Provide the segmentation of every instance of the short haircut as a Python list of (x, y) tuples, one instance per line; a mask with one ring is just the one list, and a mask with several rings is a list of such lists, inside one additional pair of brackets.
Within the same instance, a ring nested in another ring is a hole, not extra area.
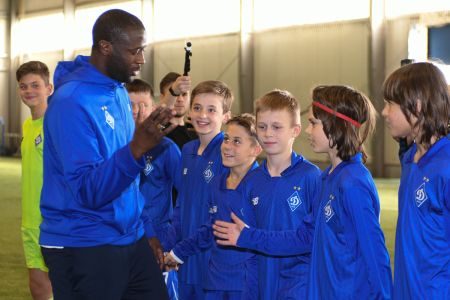
[[(435, 136), (438, 138), (445, 136), (449, 133), (449, 127), (450, 105), (448, 87), (443, 73), (433, 63), (421, 62), (403, 66), (392, 73), (385, 81), (383, 85), (383, 96), (386, 101), (395, 103), (399, 105), (407, 120), (411, 125), (411, 116), (417, 117), (417, 122), (415, 126), (422, 129), (421, 143), (430, 148), (432, 137)], [(421, 105), (421, 111), (417, 111), (417, 104), (420, 99)]]
[(129, 93), (148, 93), (150, 94), (153, 99), (154, 97), (154, 91), (152, 86), (147, 82), (143, 80), (135, 78), (132, 82), (126, 84), (126, 88)]
[(190, 105), (192, 108), (193, 101), (196, 96), (200, 94), (213, 94), (222, 97), (222, 105), (224, 114), (230, 111), (232, 103), (234, 98), (230, 89), (224, 82), (220, 81), (210, 80), (212, 81), (204, 81), (199, 83), (193, 90), (191, 94), (191, 101)]
[(17, 69), (16, 74), (16, 78), (18, 82), (26, 75), (31, 74), (39, 75), (42, 78), (46, 85), (48, 85), (50, 81), (49, 69), (48, 68), (46, 64), (40, 61), (30, 61), (23, 64)]
[(234, 117), (227, 121), (226, 125), (236, 125), (240, 126), (244, 128), (251, 138), (253, 142), (253, 144), (258, 144), (258, 142), (256, 130), (256, 120), (254, 115), (248, 113), (244, 113)]
[(315, 118), (321, 120), (324, 132), (329, 141), (330, 148), (336, 146), (337, 152), (337, 156), (344, 161), (348, 160), (358, 152), (362, 152), (364, 163), (367, 157), (363, 144), (367, 138), (372, 134), (375, 128), (376, 120), (376, 111), (368, 97), (352, 87), (339, 85), (332, 85), (328, 86), (322, 85), (313, 89), (312, 96), (312, 100), (321, 104), (352, 119), (361, 124), (361, 127), (357, 127), (348, 121), (338, 117), (334, 114), (326, 111), (319, 107), (312, 105), (312, 111)]
[(163, 77), (159, 85), (160, 93), (160, 94), (164, 94), (164, 89), (171, 84), (177, 80), (177, 78), (181, 76), (181, 74), (174, 72), (169, 72)]
[(255, 101), (255, 115), (257, 119), (258, 113), (268, 111), (275, 111), (286, 110), (290, 114), (293, 126), (296, 125), (300, 125), (300, 106), (298, 100), (289, 92), (285, 90), (274, 89)]
[(100, 40), (104, 40), (113, 43), (113, 42), (122, 41), (127, 34), (126, 30), (130, 29), (134, 29), (145, 30), (144, 26), (140, 19), (133, 15), (123, 10), (117, 9), (113, 9), (105, 12), (100, 15), (96, 21), (94, 25), (92, 30), (93, 42), (93, 48), (98, 48)]

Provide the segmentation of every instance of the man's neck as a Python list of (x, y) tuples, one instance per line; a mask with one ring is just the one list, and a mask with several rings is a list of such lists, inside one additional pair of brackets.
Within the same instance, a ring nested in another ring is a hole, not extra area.
[(175, 117), (171, 119), (171, 123), (176, 125), (179, 126), (183, 126), (185, 125), (184, 116), (180, 116), (182, 117)]

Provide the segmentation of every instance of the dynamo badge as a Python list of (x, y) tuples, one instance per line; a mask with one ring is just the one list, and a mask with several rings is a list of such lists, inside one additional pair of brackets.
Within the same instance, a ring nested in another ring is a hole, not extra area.
[(35, 139), (34, 142), (36, 147), (42, 142), (42, 138), (40, 133)]
[(212, 214), (216, 214), (218, 209), (217, 210), (217, 206), (215, 205), (209, 208), (209, 213)]
[(145, 168), (143, 172), (144, 172), (145, 176), (147, 176), (152, 172), (154, 168), (152, 162), (151, 164), (151, 160), (147, 160)]
[(114, 129), (114, 125), (115, 121), (113, 117), (111, 116), (107, 110), (105, 110), (105, 119), (107, 124), (113, 129)]
[(331, 200), (329, 200), (326, 205), (325, 204), (324, 211), (325, 221), (328, 222), (334, 215), (335, 214), (331, 204)]
[(416, 189), (415, 194), (415, 198), (416, 206), (419, 207), (428, 199), (425, 189), (425, 182), (424, 182)]
[(188, 171), (188, 168), (184, 168), (183, 171), (183, 175), (187, 175)]
[(253, 205), (255, 206), (258, 205), (259, 201), (259, 197), (253, 197), (255, 198), (251, 198), (253, 199), (251, 200)]
[(209, 166), (203, 171), (203, 175), (206, 182), (209, 183), (211, 181), (214, 176), (214, 174), (212, 170), (211, 165), (207, 165)]
[(292, 212), (296, 210), (302, 203), (302, 201), (297, 191), (295, 191), (287, 200), (287, 201)]

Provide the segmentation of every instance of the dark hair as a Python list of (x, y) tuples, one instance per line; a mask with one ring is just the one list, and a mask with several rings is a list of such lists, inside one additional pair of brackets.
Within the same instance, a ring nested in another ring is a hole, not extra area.
[[(435, 65), (425, 62), (420, 62), (403, 66), (392, 73), (385, 81), (383, 85), (383, 96), (386, 101), (395, 103), (399, 105), (408, 122), (412, 125), (411, 117), (413, 116), (418, 119), (414, 127), (421, 129), (420, 143), (429, 149), (433, 137), (439, 138), (445, 136), (449, 133), (449, 123), (450, 107), (449, 94), (446, 80), (443, 74)], [(420, 101), (420, 111), (417, 110), (418, 101)]]
[(244, 128), (249, 135), (253, 141), (254, 144), (257, 144), (258, 142), (256, 130), (256, 120), (254, 115), (247, 113), (243, 113), (228, 120), (226, 124), (227, 126), (232, 124), (240, 126)]
[(312, 110), (314, 117), (322, 121), (324, 133), (329, 140), (330, 148), (336, 146), (338, 157), (345, 161), (350, 159), (354, 155), (361, 151), (363, 155), (363, 161), (366, 162), (367, 156), (363, 144), (367, 138), (374, 132), (376, 121), (376, 111), (368, 97), (362, 93), (351, 87), (336, 85), (327, 86), (323, 85), (315, 87), (312, 93), (312, 97), (313, 101), (317, 102), (360, 123), (362, 127), (357, 127), (348, 121), (338, 117), (334, 114), (326, 111), (319, 107), (313, 105)]
[(193, 101), (196, 96), (200, 94), (213, 94), (222, 97), (222, 105), (224, 114), (230, 111), (233, 100), (234, 99), (231, 91), (227, 85), (221, 81), (210, 80), (212, 81), (204, 81), (198, 84), (193, 90), (191, 96), (191, 101), (190, 105), (192, 108)]
[(181, 74), (174, 72), (169, 72), (163, 77), (159, 85), (160, 93), (160, 94), (164, 94), (164, 91), (165, 87), (166, 87), (177, 80), (177, 78), (181, 76)]
[(49, 70), (46, 64), (40, 61), (30, 61), (23, 64), (17, 69), (16, 74), (16, 78), (18, 82), (20, 81), (23, 76), (30, 74), (35, 74), (41, 76), (41, 77), (47, 86), (49, 83)]
[(98, 48), (100, 40), (104, 40), (112, 43), (123, 40), (124, 36), (127, 34), (126, 30), (130, 29), (134, 29), (145, 30), (144, 26), (140, 19), (133, 15), (123, 10), (117, 9), (113, 9), (105, 12), (100, 15), (96, 21), (94, 25), (92, 30), (93, 40), (93, 48)]
[(149, 93), (153, 99), (154, 96), (154, 92), (153, 88), (150, 84), (143, 80), (135, 78), (132, 82), (126, 84), (126, 88), (129, 93)]
[(300, 105), (297, 99), (288, 91), (284, 90), (274, 89), (255, 101), (255, 114), (257, 118), (258, 113), (270, 110), (272, 111), (285, 110), (290, 114), (292, 119), (293, 125), (300, 125)]

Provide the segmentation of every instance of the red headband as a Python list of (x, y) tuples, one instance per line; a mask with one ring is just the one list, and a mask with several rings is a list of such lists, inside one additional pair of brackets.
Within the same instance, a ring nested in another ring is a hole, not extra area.
[(316, 101), (314, 101), (313, 100), (312, 105), (318, 107), (323, 110), (352, 124), (356, 127), (358, 128), (362, 125), (360, 123), (353, 119), (328, 107)]

